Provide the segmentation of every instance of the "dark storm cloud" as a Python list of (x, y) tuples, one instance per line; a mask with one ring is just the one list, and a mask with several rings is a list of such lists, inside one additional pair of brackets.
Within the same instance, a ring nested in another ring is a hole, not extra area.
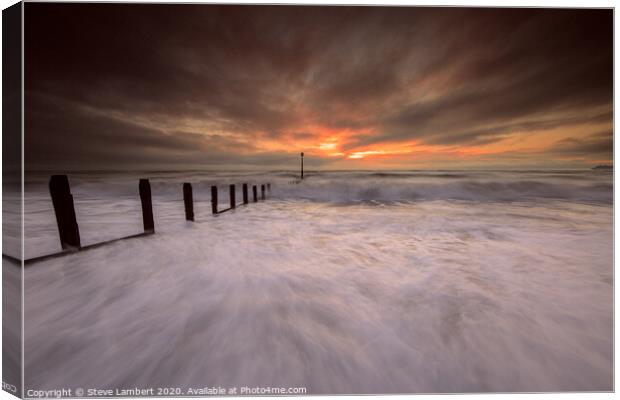
[[(348, 139), (345, 149), (374, 144), (417, 140), (425, 144), (482, 144), (496, 141), (517, 130), (536, 130), (611, 119), (612, 95), (612, 11), (588, 10), (326, 7), (80, 4), (27, 3), (26, 8), (26, 114), (27, 159), (34, 165), (49, 166), (71, 159), (77, 165), (172, 164), (211, 165), (229, 163), (276, 165), (289, 162), (296, 150), (294, 141), (313, 138), (312, 126), (365, 131)], [(291, 154), (261, 150), (262, 139), (291, 143)], [(187, 122), (205, 122), (199, 132), (189, 128)]]
[[(515, 131), (525, 132), (539, 130), (546, 130), (561, 127), (568, 127), (576, 124), (599, 123), (610, 122), (613, 115), (611, 110), (593, 115), (581, 115), (577, 113), (559, 118), (537, 118), (532, 112), (530, 120), (515, 122), (511, 119), (486, 120), (483, 114), (477, 119), (478, 123), (484, 121), (493, 125), (490, 127), (478, 128), (472, 123), (462, 126), (462, 122), (457, 121), (452, 125), (448, 118), (435, 124), (419, 121), (410, 125), (420, 127), (414, 132), (409, 132), (403, 137), (421, 137), (425, 143), (447, 145), (464, 143), (478, 145), (490, 143), (498, 140)], [(366, 143), (389, 140), (394, 140), (403, 136), (398, 134), (386, 134), (380, 138), (374, 137), (366, 139)], [(442, 130), (423, 129), (429, 125), (433, 127), (442, 126)], [(424, 136), (419, 132), (425, 131)]]
[[(81, 168), (94, 169), (102, 167), (101, 161), (105, 160), (105, 167), (128, 166), (144, 166), (155, 167), (164, 165), (173, 167), (205, 165), (211, 167), (221, 164), (236, 167), (240, 152), (251, 152), (255, 150), (252, 146), (224, 136), (208, 136), (192, 132), (174, 131), (168, 133), (161, 130), (148, 128), (112, 117), (95, 113), (88, 109), (54, 99), (38, 98), (34, 108), (46, 110), (43, 112), (33, 111), (29, 129), (36, 132), (49, 132), (54, 134), (36, 136), (26, 135), (27, 160), (33, 155), (38, 157), (36, 161), (27, 161), (28, 165), (39, 167), (43, 165), (57, 168)], [(271, 165), (285, 161), (291, 164), (297, 160), (296, 156), (255, 152), (245, 160), (248, 165)]]
[[(500, 135), (506, 126), (515, 125), (510, 121), (556, 112), (566, 112), (573, 119), (589, 107), (611, 105), (612, 87), (611, 30), (609, 25), (595, 25), (598, 16), (569, 11), (558, 10), (535, 12), (527, 20), (497, 17), (481, 30), (466, 36), (466, 41), (455, 47), (451, 54), (452, 61), (460, 65), (450, 79), (450, 93), (435, 100), (411, 105), (396, 110), (382, 121), (387, 134), (369, 139), (374, 142), (419, 137), (428, 143), (478, 143), (482, 140), (488, 140), (488, 133)], [(528, 122), (528, 129), (539, 128), (535, 122)], [(496, 129), (476, 129), (479, 125), (492, 126)], [(548, 128), (548, 121), (540, 123), (540, 128)], [(562, 125), (564, 120), (558, 120), (557, 124)]]
[(589, 156), (593, 155), (600, 158), (611, 159), (613, 151), (613, 134), (609, 131), (603, 131), (580, 138), (568, 138), (557, 142), (553, 149), (553, 152), (564, 155), (571, 156)]

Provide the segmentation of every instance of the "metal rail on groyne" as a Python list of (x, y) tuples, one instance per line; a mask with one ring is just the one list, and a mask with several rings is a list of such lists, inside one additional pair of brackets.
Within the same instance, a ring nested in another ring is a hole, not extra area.
[[(139, 179), (139, 194), (141, 203), (143, 222), (143, 232), (90, 245), (82, 246), (73, 200), (67, 175), (52, 175), (49, 182), (49, 189), (56, 218), (62, 251), (55, 253), (24, 260), (24, 266), (30, 265), (37, 262), (95, 248), (118, 241), (147, 236), (155, 234), (155, 228), (152, 203), (151, 187), (148, 179)], [(248, 183), (242, 183), (242, 203), (236, 203), (236, 184), (229, 184), (229, 207), (220, 211), (218, 201), (218, 186), (211, 186), (211, 195), (212, 215), (218, 215), (234, 209), (239, 206), (249, 205), (248, 190)], [(191, 183), (185, 181), (182, 185), (183, 198), (185, 209), (185, 220), (194, 222), (195, 218), (193, 203), (193, 191)], [(266, 192), (271, 192), (271, 183), (260, 184), (260, 200), (266, 200)], [(253, 203), (259, 202), (257, 185), (252, 185)], [(18, 263), (22, 262), (14, 257), (3, 254), (3, 257)]]

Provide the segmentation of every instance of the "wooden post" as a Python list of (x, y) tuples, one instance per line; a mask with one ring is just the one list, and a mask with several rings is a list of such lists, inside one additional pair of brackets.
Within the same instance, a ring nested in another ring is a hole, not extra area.
[(140, 179), (139, 184), (139, 190), (141, 201), (142, 207), (143, 221), (144, 231), (147, 233), (155, 233), (152, 207), (151, 190), (150, 183), (148, 179)]
[(193, 200), (193, 193), (191, 183), (183, 183), (183, 194), (185, 209), (185, 215), (187, 221), (194, 221)]
[(77, 223), (73, 200), (67, 175), (52, 175), (49, 182), (49, 187), (57, 222), (62, 249), (81, 248), (79, 230)]
[(230, 208), (233, 209), (236, 207), (236, 189), (234, 184), (230, 184), (229, 187), (229, 192)]
[(269, 183), (267, 183), (267, 191), (270, 192), (271, 190), (271, 184)]
[(245, 183), (242, 185), (243, 203), (244, 204), (248, 204), (248, 190), (247, 183)]
[(303, 163), (304, 154), (305, 153), (301, 152), (301, 180), (305, 179), (304, 178), (304, 174)]
[(261, 186), (261, 200), (265, 200), (265, 186), (263, 183)]
[(217, 186), (211, 186), (211, 193), (212, 213), (217, 215), (218, 211), (218, 191)]
[(258, 201), (257, 194), (257, 189), (256, 185), (253, 185), (252, 189), (253, 193), (253, 201), (256, 203)]

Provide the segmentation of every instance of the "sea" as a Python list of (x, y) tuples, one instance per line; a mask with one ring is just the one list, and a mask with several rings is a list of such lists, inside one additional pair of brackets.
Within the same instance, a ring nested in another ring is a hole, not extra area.
[[(101, 247), (32, 264), (24, 270), (25, 389), (50, 390), (65, 388), (120, 390), (171, 388), (184, 396), (206, 388), (257, 388), (270, 395), (277, 387), (298, 394), (361, 394), (572, 391), (613, 391), (613, 171), (598, 170), (521, 171), (308, 171), (302, 181), (291, 171), (252, 172), (242, 171), (76, 172), (68, 174), (83, 246), (139, 233), (143, 230), (138, 178), (150, 179), (156, 235), (119, 241)], [(28, 173), (25, 188), (25, 258), (32, 258), (61, 251), (48, 185), (50, 173)], [(211, 212), (211, 185), (219, 187), (219, 210), (228, 208), (229, 184), (235, 184), (237, 203), (242, 202), (241, 184), (248, 183), (250, 203), (214, 216)], [(193, 185), (195, 222), (185, 221), (182, 185), (185, 181)], [(3, 239), (4, 253), (19, 257), (19, 237)], [(251, 186), (270, 183), (265, 200), (253, 203)]]

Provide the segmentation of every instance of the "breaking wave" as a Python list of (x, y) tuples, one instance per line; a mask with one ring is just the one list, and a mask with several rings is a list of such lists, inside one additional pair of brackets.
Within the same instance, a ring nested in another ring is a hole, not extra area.
[[(494, 201), (508, 202), (516, 201), (557, 200), (611, 204), (613, 200), (613, 173), (606, 171), (523, 171), (518, 172), (492, 171), (380, 172), (376, 171), (326, 172), (308, 172), (303, 181), (298, 180), (298, 175), (289, 171), (276, 171), (267, 173), (239, 172), (151, 172), (106, 176), (104, 180), (100, 175), (76, 174), (70, 175), (73, 195), (87, 199), (94, 199), (102, 196), (116, 198), (135, 197), (137, 190), (137, 178), (150, 177), (154, 197), (164, 200), (177, 200), (182, 197), (181, 186), (182, 182), (192, 182), (195, 199), (210, 200), (210, 187), (215, 184), (220, 188), (220, 201), (227, 201), (228, 184), (237, 184), (237, 193), (241, 193), (241, 183), (247, 183), (251, 186), (257, 184), (260, 194), (260, 185), (268, 182), (272, 184), (271, 197), (293, 200), (300, 199), (314, 201), (339, 202), (379, 202), (383, 203), (433, 200)], [(27, 191), (45, 194), (48, 175), (31, 179)]]

